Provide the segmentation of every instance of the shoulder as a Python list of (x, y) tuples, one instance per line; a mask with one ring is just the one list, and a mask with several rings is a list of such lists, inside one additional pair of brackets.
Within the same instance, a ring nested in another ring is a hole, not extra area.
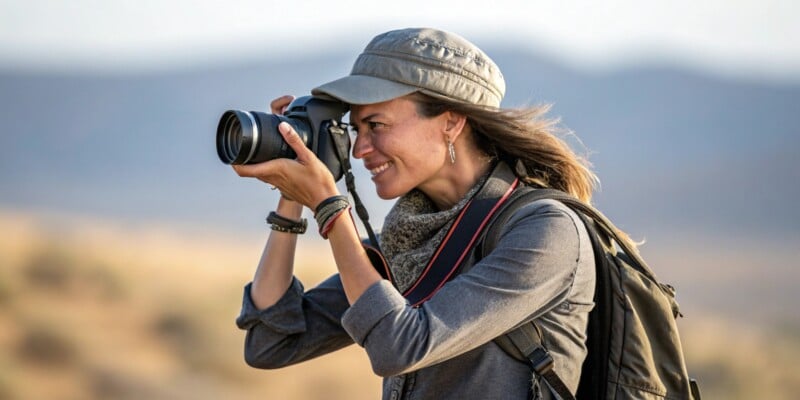
[(576, 252), (581, 253), (586, 249), (591, 249), (590, 239), (587, 230), (577, 212), (562, 202), (551, 199), (540, 199), (527, 202), (523, 197), (520, 202), (509, 204), (506, 208), (501, 210), (489, 229), (486, 239), (484, 255), (496, 247), (517, 246), (554, 246), (570, 253)]
[(506, 231), (523, 226), (541, 226), (542, 228), (559, 229), (565, 229), (577, 234), (582, 223), (579, 217), (570, 207), (559, 201), (551, 199), (542, 199), (523, 204), (512, 210), (501, 210), (501, 212), (510, 213), (502, 221), (501, 231)]

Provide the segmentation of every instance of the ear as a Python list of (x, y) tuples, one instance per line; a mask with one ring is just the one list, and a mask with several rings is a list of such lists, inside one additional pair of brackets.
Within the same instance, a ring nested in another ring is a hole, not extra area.
[(443, 132), (447, 138), (448, 138), (454, 143), (464, 130), (467, 125), (467, 119), (465, 115), (453, 112), (454, 111), (446, 111), (441, 116), (443, 119)]

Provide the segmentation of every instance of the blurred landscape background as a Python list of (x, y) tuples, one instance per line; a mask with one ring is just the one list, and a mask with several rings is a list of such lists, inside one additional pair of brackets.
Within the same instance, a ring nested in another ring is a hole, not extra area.
[[(800, 211), (794, 204), (800, 196), (800, 71), (797, 47), (786, 47), (786, 65), (764, 55), (764, 70), (736, 72), (725, 57), (693, 64), (657, 41), (626, 54), (625, 61), (600, 67), (557, 52), (542, 39), (526, 41), (521, 34), (489, 34), (494, 28), (472, 29), (448, 19), (405, 13), (393, 19), (374, 9), (352, 22), (345, 30), (331, 27), (314, 36), (305, 29), (246, 43), (245, 52), (203, 52), (203, 45), (177, 42), (171, 63), (161, 65), (152, 57), (133, 62), (129, 53), (110, 51), (129, 38), (106, 25), (126, 18), (116, 12), (108, 22), (87, 24), (102, 46), (81, 54), (79, 27), (64, 33), (77, 35), (74, 43), (38, 53), (23, 45), (23, 21), (51, 21), (61, 11), (72, 17), (99, 13), (96, 9), (65, 8), (49, 1), (33, 1), (30, 9), (13, 2), (0, 4), (0, 75), (0, 383), (0, 399), (377, 399), (381, 381), (371, 373), (367, 358), (357, 347), (279, 371), (258, 371), (243, 364), (243, 333), (234, 326), (244, 284), (250, 280), (268, 233), (264, 218), (278, 198), (257, 181), (240, 179), (216, 158), (214, 139), (217, 120), (225, 109), (267, 110), (270, 99), (282, 94), (306, 95), (315, 85), (343, 76), (371, 36), (396, 27), (428, 24), (459, 32), (485, 50), (502, 67), (508, 87), (503, 107), (548, 103), (565, 128), (575, 133), (566, 139), (588, 155), (603, 183), (594, 204), (637, 240), (645, 240), (641, 251), (661, 280), (675, 285), (684, 316), (679, 322), (691, 376), (698, 377), (706, 399), (793, 399), (800, 388), (800, 315), (795, 308), (800, 302)], [(335, 272), (326, 243), (311, 233), (302, 237), (297, 272), (308, 287)], [(759, 8), (742, 1), (740, 12), (778, 39), (795, 34), (779, 23), (794, 6), (772, 1)], [(357, 186), (377, 228), (392, 203), (377, 198), (364, 167), (356, 160)], [(289, 21), (276, 22), (277, 27), (323, 21), (321, 10), (307, 23), (302, 12), (283, 9)], [(138, 33), (161, 29), (165, 17), (154, 14), (152, 27), (132, 16)], [(583, 30), (600, 30), (618, 23), (604, 15)], [(225, 43), (223, 22), (207, 17), (219, 42)], [(252, 12), (276, 12), (278, 5), (267, 2)], [(182, 38), (165, 29), (165, 41)], [(230, 42), (242, 40), (231, 26)], [(508, 1), (506, 14), (521, 5)], [(370, 14), (384, 19), (366, 23)], [(56, 23), (40, 29), (58, 30)]]

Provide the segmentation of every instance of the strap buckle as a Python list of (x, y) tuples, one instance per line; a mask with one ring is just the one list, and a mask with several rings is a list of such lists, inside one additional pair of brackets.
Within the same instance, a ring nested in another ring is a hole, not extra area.
[(552, 357), (548, 351), (541, 347), (537, 347), (534, 351), (530, 353), (527, 357), (530, 361), (533, 368), (537, 375), (543, 375), (552, 370), (553, 369), (554, 361)]

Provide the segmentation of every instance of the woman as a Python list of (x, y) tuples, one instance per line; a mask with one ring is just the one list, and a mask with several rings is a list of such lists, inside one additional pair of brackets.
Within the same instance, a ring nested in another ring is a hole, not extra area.
[[(543, 109), (509, 110), (498, 108), (506, 87), (497, 65), (478, 48), (455, 34), (429, 29), (406, 29), (383, 33), (372, 40), (358, 58), (350, 75), (312, 90), (313, 95), (337, 99), (350, 105), (350, 123), (357, 132), (352, 156), (363, 160), (382, 199), (398, 199), (386, 218), (379, 245), (389, 265), (392, 282), (382, 278), (365, 253), (348, 208), (327, 168), (304, 146), (290, 126), (283, 124), (278, 129), (297, 154), (297, 160), (279, 159), (260, 164), (234, 166), (240, 176), (257, 178), (278, 188), (283, 193), (272, 218), (273, 229), (252, 282), (246, 286), (242, 313), (236, 323), (247, 332), (245, 357), (250, 366), (278, 369), (356, 343), (365, 348), (376, 374), (384, 377), (383, 399), (504, 399), (553, 398), (550, 391), (529, 368), (506, 353), (492, 340), (535, 318), (545, 345), (555, 359), (555, 369), (574, 394), (586, 350), (586, 326), (594, 289), (594, 260), (586, 230), (575, 213), (560, 203), (548, 200), (537, 201), (520, 208), (502, 229), (495, 249), (479, 259), (474, 251), (466, 258), (467, 267), (423, 303), (412, 307), (401, 293), (412, 287), (468, 200), (485, 192), (510, 192), (515, 187), (499, 178), (510, 176), (530, 185), (560, 189), (589, 202), (595, 177), (574, 153), (550, 132), (552, 123), (542, 119)], [(308, 292), (293, 276), (293, 259), (303, 206), (314, 210), (321, 234), (329, 240), (339, 273)], [(280, 113), (292, 99), (286, 95), (271, 102), (272, 113)]]

